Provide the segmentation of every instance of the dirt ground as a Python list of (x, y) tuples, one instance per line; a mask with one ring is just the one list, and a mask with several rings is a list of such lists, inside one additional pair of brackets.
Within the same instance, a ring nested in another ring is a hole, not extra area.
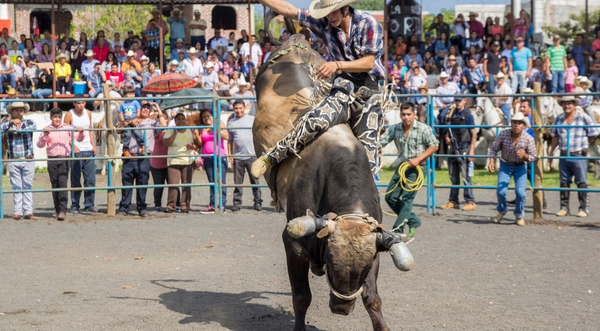
[[(291, 330), (294, 320), (281, 234), (286, 218), (269, 208), (259, 212), (253, 211), (250, 190), (245, 188), (244, 210), (220, 215), (202, 215), (198, 212), (208, 201), (207, 188), (196, 188), (192, 197), (193, 211), (189, 214), (167, 214), (151, 212), (151, 217), (143, 219), (136, 216), (112, 218), (102, 215), (70, 215), (67, 222), (58, 222), (51, 218), (51, 198), (49, 193), (33, 195), (36, 213), (42, 217), (36, 221), (0, 220), (0, 330)], [(559, 219), (551, 215), (558, 206), (558, 193), (549, 193), (547, 199), (551, 209), (546, 215), (549, 221), (517, 227), (510, 213), (501, 225), (489, 221), (495, 213), (494, 192), (476, 191), (478, 204), (476, 212), (442, 211), (435, 216), (425, 214), (425, 191), (419, 193), (415, 210), (422, 218), (423, 224), (417, 232), (417, 239), (409, 245), (416, 262), (414, 270), (404, 273), (396, 270), (389, 256), (384, 253), (378, 282), (386, 321), (393, 330), (597, 330), (600, 323), (600, 286), (599, 282), (600, 220), (595, 216), (600, 210), (595, 195), (591, 195), (591, 216), (583, 221), (574, 217)], [(360, 301), (348, 317), (329, 313), (327, 284), (324, 278), (310, 275), (313, 301), (308, 313), (309, 330), (370, 330), (370, 321)], [(5, 216), (12, 216), (12, 197), (4, 197)], [(100, 208), (106, 208), (106, 193), (99, 192), (96, 199)], [(448, 190), (438, 190), (438, 205), (445, 204)], [(203, 172), (195, 172), (195, 183), (206, 180)], [(44, 185), (45, 174), (36, 175), (36, 185)], [(528, 191), (527, 218), (531, 218), (531, 197)], [(392, 226), (394, 218), (385, 215), (384, 226)], [(269, 193), (263, 189), (264, 205), (268, 207)], [(572, 210), (577, 210), (576, 197), (572, 196)], [(227, 200), (233, 200), (230, 188)], [(151, 191), (146, 200), (152, 202)]]

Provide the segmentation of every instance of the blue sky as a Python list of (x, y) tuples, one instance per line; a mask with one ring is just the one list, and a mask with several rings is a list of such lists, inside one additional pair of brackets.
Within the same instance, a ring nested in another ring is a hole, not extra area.
[[(444, 0), (422, 0), (423, 11), (428, 11), (432, 13), (437, 13), (440, 9), (445, 8), (449, 9), (454, 8), (454, 5), (459, 4), (506, 4), (510, 3), (510, 0), (450, 0), (452, 1)], [(310, 0), (287, 0), (297, 7), (303, 8), (307, 8), (311, 2)]]

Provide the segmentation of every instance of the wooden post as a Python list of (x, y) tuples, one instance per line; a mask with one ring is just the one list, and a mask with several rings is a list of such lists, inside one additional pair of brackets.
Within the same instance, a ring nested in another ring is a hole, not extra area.
[[(56, 98), (56, 81), (57, 83), (56, 74), (54, 68), (56, 61), (56, 54), (55, 25), (55, 11), (54, 0), (52, 0), (51, 3), (51, 36), (52, 40), (51, 47), (51, 52), (53, 60), (52, 67), (53, 68), (51, 72), (52, 72), (53, 82), (52, 87), (53, 93), (53, 97)], [(58, 103), (54, 101), (54, 107), (58, 107)]]
[[(538, 127), (534, 129), (534, 137), (538, 158), (534, 164), (534, 173), (535, 171), (534, 184), (535, 187), (541, 187), (543, 180), (543, 159), (539, 158), (544, 154), (543, 139), (543, 128), (540, 128), (543, 124), (541, 109), (541, 97), (536, 97), (535, 103), (535, 107), (533, 115), (533, 123)], [(543, 206), (543, 191), (534, 189), (533, 199), (534, 213), (534, 219), (538, 219), (542, 218)], [(541, 94), (541, 83), (537, 82), (534, 85), (534, 94)]]
[[(104, 82), (103, 87), (104, 102), (105, 118), (105, 123), (107, 130), (107, 155), (111, 158), (115, 156), (116, 144), (114, 134), (115, 134), (114, 130), (113, 115), (112, 110), (110, 106), (111, 102), (111, 88), (109, 84), (105, 83)], [(109, 189), (107, 192), (107, 215), (112, 216), (116, 215), (116, 193), (115, 189)], [(107, 176), (110, 176), (107, 182), (112, 183), (113, 170), (112, 168), (114, 165), (111, 159), (107, 161), (108, 166)]]
[[(159, 58), (160, 64), (159, 62), (159, 67), (161, 71), (161, 75), (165, 73), (163, 64), (164, 62), (164, 39), (162, 27), (158, 23), (160, 22), (156, 22), (159, 28)], [(163, 11), (162, 0), (159, 0), (159, 12), (160, 18), (162, 21)]]
[[(249, 50), (251, 56), (252, 54), (252, 49), (251, 51), (252, 46), (250, 44), (250, 40), (252, 35), (254, 34), (252, 30), (251, 6), (251, 1), (249, 0), (248, 1), (248, 5), (247, 9), (248, 15), (248, 32), (249, 42), (248, 40), (249, 46)], [(249, 73), (249, 77), (250, 89), (248, 89), (252, 92), (254, 91), (253, 88), (254, 85), (252, 81), (253, 81), (253, 70), (251, 69)], [(255, 67), (258, 68), (259, 64), (260, 63), (255, 63)]]
[[(388, 20), (388, 6), (386, 2), (384, 2), (383, 15), (383, 30), (384, 52), (384, 64), (385, 68), (384, 73), (385, 77), (384, 78), (384, 86), (387, 86), (389, 82), (388, 81), (389, 58), (388, 49), (388, 25), (389, 27)], [(404, 10), (404, 8), (401, 9)]]

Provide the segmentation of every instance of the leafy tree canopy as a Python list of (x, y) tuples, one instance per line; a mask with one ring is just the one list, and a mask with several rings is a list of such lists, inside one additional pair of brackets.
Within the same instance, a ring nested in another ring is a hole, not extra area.
[[(557, 33), (566, 44), (573, 44), (577, 34), (585, 34), (585, 11), (582, 11), (578, 14), (571, 14), (568, 21), (559, 23), (558, 27), (548, 26), (543, 26), (543, 30), (550, 38)], [(593, 34), (595, 23), (599, 22), (600, 18), (600, 9), (592, 12), (590, 11), (588, 21), (589, 21), (588, 42), (591, 44), (596, 37)]]

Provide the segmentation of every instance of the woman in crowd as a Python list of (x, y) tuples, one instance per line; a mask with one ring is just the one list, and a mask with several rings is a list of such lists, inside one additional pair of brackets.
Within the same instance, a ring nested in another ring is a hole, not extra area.
[(479, 38), (476, 31), (472, 31), (470, 32), (470, 36), (469, 38), (465, 40), (465, 48), (463, 52), (463, 54), (466, 58), (469, 54), (470, 56), (469, 51), (471, 47), (471, 46), (475, 46), (478, 53), (482, 52), (484, 47), (483, 40)]
[(86, 58), (85, 54), (87, 50), (85, 47), (86, 46), (82, 44), (77, 47), (77, 49), (73, 52), (72, 57), (71, 64), (73, 68), (73, 70), (81, 70), (81, 66), (84, 60), (85, 62)]
[(114, 53), (113, 52), (109, 52), (108, 51), (106, 60), (102, 63), (102, 67), (105, 72), (110, 72), (111, 70), (112, 64), (116, 64), (118, 67), (120, 72), (120, 64), (117, 60)]
[(461, 66), (459, 66), (454, 55), (450, 55), (448, 58), (448, 65), (445, 69), (445, 71), (448, 75), (449, 76), (448, 80), (449, 82), (453, 82), (456, 83), (461, 89), (462, 75), (462, 71), (463, 71)]
[(458, 65), (462, 67), (465, 67), (465, 62), (463, 58), (460, 54), (459, 52), (459, 48), (457, 46), (451, 45), (449, 49), (448, 53), (444, 59), (443, 64), (443, 68), (444, 68), (448, 67), (449, 63), (448, 59), (449, 59), (450, 56), (454, 56)]
[(228, 40), (228, 52), (230, 52), (238, 49), (237, 46), (237, 41), (235, 37), (235, 32), (231, 31), (233, 32), (230, 32)]
[[(163, 145), (168, 148), (168, 154), (171, 158), (168, 158), (168, 185), (189, 184), (192, 182), (194, 167), (192, 153), (199, 146), (201, 142), (195, 138), (196, 134), (194, 134), (195, 130), (189, 129), (173, 129), (166, 132), (163, 139)], [(191, 204), (191, 187), (186, 186), (181, 189), (181, 211), (187, 213), (189, 212)], [(175, 211), (178, 192), (177, 187), (169, 187), (168, 192), (168, 199), (167, 206), (165, 211), (170, 213)], [(178, 113), (175, 117), (175, 127), (181, 127), (186, 126), (186, 119), (184, 113)]]
[(142, 87), (145, 87), (149, 80), (156, 76), (160, 75), (160, 71), (158, 70), (156, 70), (156, 65), (154, 62), (150, 62), (148, 65), (148, 71), (143, 74), (142, 79)]
[(506, 77), (508, 78), (509, 70), (508, 58), (504, 56), (502, 56), (500, 61), (499, 68), (500, 72), (503, 72)]
[(396, 43), (396, 50), (395, 54), (399, 55), (397, 56), (402, 56), (406, 54), (407, 46), (405, 42), (404, 44), (404, 39), (402, 35), (399, 35), (397, 40)]
[(52, 56), (51, 48), (50, 47), (48, 43), (42, 45), (42, 49), (41, 53), (39, 57), (39, 62), (44, 63), (51, 62), (49, 63), (54, 63), (54, 59)]
[(434, 47), (435, 55), (434, 59), (438, 65), (438, 67), (443, 68), (443, 61), (446, 56), (448, 53), (450, 46), (447, 36), (445, 32), (441, 32), (439, 39), (436, 40)]
[(532, 89), (534, 83), (537, 82), (541, 83), (543, 89), (544, 85), (545, 80), (546, 81), (545, 77), (544, 64), (541, 58), (539, 57), (537, 58), (536, 58), (533, 64), (533, 68), (531, 70), (530, 76), (528, 84)]
[(28, 57), (30, 61), (39, 62), (39, 51), (35, 48), (33, 40), (31, 38), (27, 38), (24, 43), (24, 52), (23, 50), (24, 55)]
[(91, 49), (93, 47), (91, 42), (88, 40), (87, 35), (87, 34), (83, 32), (81, 32), (79, 38), (79, 45), (84, 45), (86, 50), (89, 49)]
[(59, 45), (59, 47), (57, 51), (57, 55), (61, 55), (62, 54), (66, 55), (66, 62), (69, 63), (70, 63), (71, 59), (71, 53), (66, 42), (62, 41), (61, 41)]
[(515, 20), (514, 25), (514, 38), (516, 41), (516, 38), (521, 37), (526, 41), (526, 45), (524, 46), (527, 46), (528, 35), (529, 25), (529, 19), (527, 13), (523, 10), (521, 10), (520, 13), (519, 19)]
[(4, 55), (4, 54), (8, 55), (8, 51), (7, 46), (5, 43), (0, 43), (0, 56)]
[(38, 50), (38, 53), (41, 53), (42, 51), (42, 45), (41, 41), (40, 36), (39, 34), (35, 34), (33, 38), (34, 43), (34, 47)]
[(470, 49), (469, 47), (468, 52), (467, 61), (472, 58), (475, 59), (476, 63), (480, 63), (481, 61), (481, 57), (482, 57), (481, 53), (478, 52), (476, 47), (474, 46), (470, 46)]
[(24, 57), (23, 56), (23, 54), (21, 50), (19, 50), (19, 45), (17, 41), (15, 40), (13, 40), (11, 44), (11, 48), (8, 52), (9, 57), (13, 63), (16, 63), (16, 60), (18, 56)]
[(223, 72), (230, 77), (232, 76), (234, 71), (239, 71), (240, 69), (235, 60), (235, 55), (237, 55), (238, 54), (234, 52), (230, 52), (228, 55), (227, 62), (226, 60), (223, 64)]
[[(228, 140), (228, 132), (225, 125), (222, 121), (219, 121), (219, 125), (221, 138), (217, 143), (217, 147), (215, 147), (215, 139), (214, 132), (212, 128), (213, 124), (213, 117), (210, 109), (202, 109), (200, 115), (201, 125), (206, 126), (210, 126), (210, 128), (201, 129), (199, 135), (197, 132), (196, 140), (201, 140), (202, 154), (217, 155), (217, 149), (219, 149), (221, 156), (226, 155), (226, 152), (224, 140)], [(209, 182), (214, 184), (215, 180), (214, 173), (216, 163), (214, 160), (215, 156), (202, 156), (204, 168)], [(214, 213), (215, 201), (214, 190), (210, 187), (210, 197), (209, 204), (202, 213)], [(225, 212), (226, 197), (227, 189), (223, 185), (222, 190), (222, 212)], [(215, 161), (222, 163), (222, 169), (227, 169), (227, 157), (223, 157)], [(226, 171), (221, 171), (221, 183), (226, 185)]]
[(494, 19), (494, 22), (490, 29), (491, 34), (495, 37), (496, 35), (500, 35), (500, 39), (497, 41), (501, 41), (502, 38), (501, 38), (503, 31), (503, 27), (500, 23), (500, 19), (497, 15)]
[(492, 18), (488, 16), (485, 23), (484, 30), (484, 34), (485, 36), (489, 35), (493, 35), (492, 31), (493, 23), (494, 25), (493, 20)]

